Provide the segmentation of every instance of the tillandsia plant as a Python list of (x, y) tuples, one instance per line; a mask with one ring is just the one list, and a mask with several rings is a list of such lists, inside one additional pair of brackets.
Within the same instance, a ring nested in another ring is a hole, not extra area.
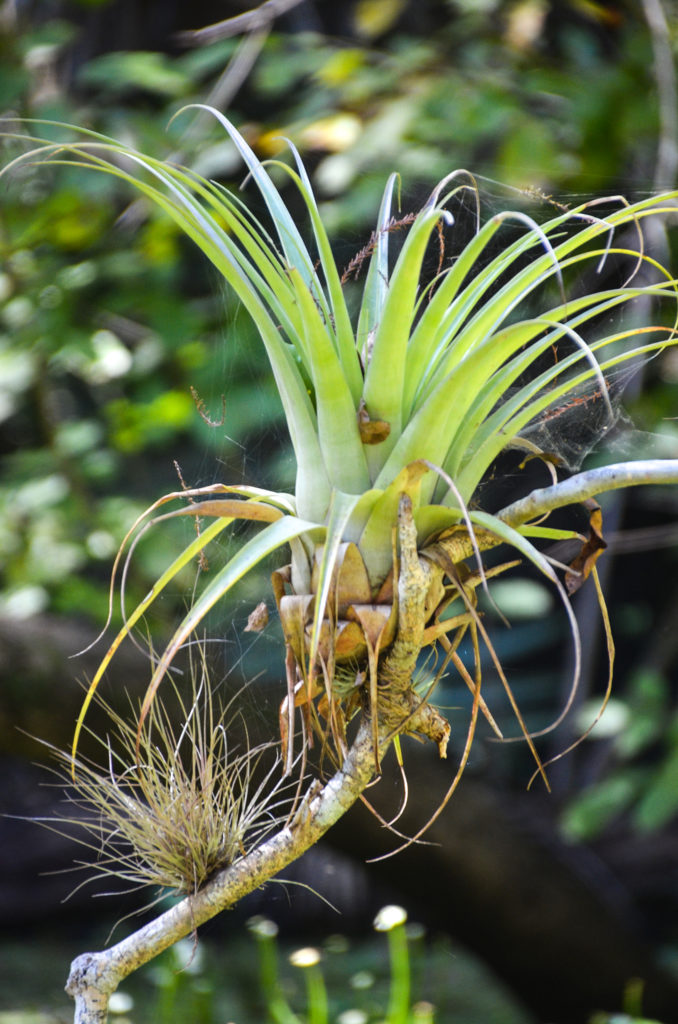
[(101, 879), (126, 883), (124, 891), (153, 887), (158, 893), (155, 903), (169, 895), (180, 896), (197, 892), (215, 872), (234, 863), (285, 823), (294, 801), (296, 782), (280, 774), (278, 744), (273, 740), (253, 745), (243, 712), (233, 708), (241, 694), (237, 693), (225, 704), (208, 670), (204, 647), (199, 647), (199, 658), (192, 657), (189, 669), (191, 684), (188, 701), (174, 679), (170, 685), (172, 699), (154, 701), (138, 744), (136, 723), (138, 712), (130, 700), (130, 714), (117, 712), (97, 693), (96, 701), (107, 725), (104, 734), (85, 727), (96, 755), (74, 757), (49, 745), (57, 763), (53, 770), (66, 789), (69, 810), (39, 823), (71, 838), (96, 855), (75, 865), (87, 874), (78, 887)]
[[(283, 760), (288, 772), (295, 760), (295, 717), (298, 709), (304, 750), (315, 732), (336, 769), (329, 781), (312, 783), (283, 827), (156, 921), (103, 954), (88, 954), (74, 963), (69, 985), (80, 1021), (105, 1020), (107, 996), (127, 973), (280, 870), (320, 837), (372, 782), (388, 749), (407, 733), (430, 739), (445, 757), (450, 725), (430, 701), (437, 678), (447, 669), (457, 671), (474, 696), (467, 737), (451, 793), (466, 763), (480, 713), (500, 733), (481, 693), (480, 649), (487, 647), (544, 780), (546, 775), (477, 608), (477, 590), (520, 558), (529, 560), (556, 587), (569, 617), (575, 650), (574, 691), (579, 673), (579, 636), (567, 594), (592, 574), (604, 542), (595, 494), (632, 484), (678, 481), (678, 461), (662, 460), (616, 464), (558, 480), (558, 459), (539, 428), (580, 405), (602, 409), (601, 433), (615, 424), (612, 394), (620, 372), (675, 342), (678, 282), (644, 250), (643, 221), (676, 212), (674, 192), (629, 204), (619, 196), (560, 209), (540, 225), (519, 209), (478, 218), (470, 238), (428, 274), (431, 253), (454, 228), (454, 206), (479, 207), (477, 184), (465, 170), (448, 174), (416, 213), (402, 218), (393, 213), (397, 176), (387, 182), (374, 233), (344, 274), (338, 269), (303, 160), (291, 144), (292, 161), (262, 164), (237, 129), (219, 112), (212, 111), (238, 150), (268, 212), (265, 223), (237, 195), (181, 167), (147, 156), (93, 132), (73, 128), (63, 143), (23, 136), (25, 152), (4, 171), (26, 162), (73, 163), (120, 179), (163, 210), (202, 250), (249, 312), (263, 341), (287, 420), (298, 471), (293, 495), (227, 483), (164, 495), (131, 529), (115, 564), (150, 524), (185, 515), (212, 520), (163, 573), (148, 595), (126, 619), (90, 686), (76, 729), (73, 758), (86, 710), (113, 655), (165, 587), (237, 519), (262, 524), (226, 563), (201, 580), (193, 603), (157, 661), (136, 724), (138, 748), (159, 687), (209, 611), (254, 567), (273, 552), (290, 550), (289, 563), (273, 574), (273, 587), (285, 638), (286, 693), (281, 694), (280, 725)], [(499, 509), (482, 508), (481, 483), (500, 456), (510, 450), (541, 462), (552, 483)], [(540, 542), (580, 536), (545, 522), (550, 510), (577, 502), (590, 502), (591, 528), (573, 565), (560, 567), (541, 552)], [(312, 241), (309, 246), (273, 179), (288, 179), (302, 200)], [(637, 324), (631, 313), (639, 299), (651, 299), (658, 322)], [(508, 560), (485, 569), (481, 552), (503, 546)], [(470, 671), (458, 654), (459, 643), (468, 635), (476, 659)], [(421, 668), (421, 652), (438, 651), (435, 673)]]

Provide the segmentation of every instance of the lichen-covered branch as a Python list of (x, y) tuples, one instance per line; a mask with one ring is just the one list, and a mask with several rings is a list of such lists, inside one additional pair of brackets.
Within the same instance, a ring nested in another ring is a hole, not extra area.
[(413, 518), (411, 499), (404, 493), (400, 499), (398, 518), (398, 535), (400, 543), (400, 561), (398, 581), (398, 631), (390, 652), (380, 667), (380, 684), (392, 690), (402, 691), (409, 683), (421, 648), (425, 623), (423, 614), (429, 582), (417, 552), (417, 533)]
[(497, 514), (508, 525), (516, 527), (558, 508), (583, 501), (610, 491), (628, 487), (644, 485), (678, 484), (678, 460), (658, 459), (634, 461), (614, 464), (582, 472), (548, 487), (534, 490), (524, 498), (512, 503)]
[(420, 699), (411, 686), (411, 681), (424, 641), (427, 599), (442, 575), (442, 570), (428, 559), (420, 557), (417, 548), (417, 534), (412, 511), (412, 503), (408, 495), (403, 494), (400, 499), (398, 518), (398, 533), (400, 545), (400, 562), (398, 580), (398, 631), (392, 647), (380, 666), (378, 707), (380, 726), (388, 728), (394, 733), (417, 733), (430, 739), (437, 747), (441, 757), (445, 757), (450, 730), (447, 720), (433, 707)]

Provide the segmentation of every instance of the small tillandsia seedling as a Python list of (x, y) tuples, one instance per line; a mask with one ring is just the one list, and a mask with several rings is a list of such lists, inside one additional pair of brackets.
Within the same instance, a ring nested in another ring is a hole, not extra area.
[(54, 769), (66, 788), (68, 809), (51, 819), (37, 819), (43, 824), (66, 834), (91, 851), (91, 856), (77, 862), (87, 875), (82, 885), (103, 878), (120, 880), (128, 887), (150, 887), (158, 891), (157, 900), (168, 894), (180, 896), (197, 892), (215, 872), (238, 861), (284, 823), (292, 808), (294, 795), (290, 782), (282, 778), (279, 753), (273, 741), (252, 746), (242, 714), (233, 708), (239, 693), (224, 705), (210, 677), (204, 650), (200, 648), (198, 658), (192, 657), (187, 697), (174, 679), (166, 697), (156, 702), (146, 721), (140, 742), (137, 733), (138, 710), (130, 700), (129, 714), (117, 712), (98, 695), (106, 727), (87, 733), (101, 756), (71, 758), (69, 754), (50, 746), (58, 765)]

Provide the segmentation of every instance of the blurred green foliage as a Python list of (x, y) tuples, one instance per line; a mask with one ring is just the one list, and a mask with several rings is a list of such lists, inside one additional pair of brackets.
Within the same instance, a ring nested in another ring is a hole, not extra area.
[(569, 837), (586, 840), (595, 837), (610, 823), (624, 814), (628, 814), (633, 827), (641, 832), (650, 832), (667, 824), (678, 814), (678, 713), (673, 706), (667, 678), (657, 672), (646, 669), (638, 672), (631, 679), (620, 708), (619, 730), (614, 737), (611, 753), (615, 770), (587, 788), (568, 805), (563, 818), (563, 828)]
[[(286, 1024), (314, 1018), (307, 1016), (306, 971), (288, 962), (297, 947), (289, 938), (273, 940), (268, 966), (276, 972), (270, 979), (272, 990), (262, 986), (263, 948), (251, 935), (239, 930), (225, 940), (203, 939), (196, 948), (191, 939), (184, 939), (129, 977), (111, 1000), (111, 1019), (169, 1024), (182, 1020), (196, 1024), (222, 1024), (227, 1021)], [(491, 972), (463, 947), (440, 935), (427, 936), (422, 926), (416, 924), (407, 929), (413, 997), (411, 1024), (461, 1020), (466, 1024), (531, 1024), (532, 1019)], [(341, 934), (317, 936), (332, 1024), (385, 1024), (393, 975), (384, 938), (375, 936), (356, 940)], [(0, 980), (0, 1024), (58, 1024), (68, 1017), (68, 998), (63, 991), (63, 942), (58, 949), (42, 940), (31, 947), (0, 945)], [(46, 981), (40, 1003), (35, 998), (35, 968)], [(66, 946), (68, 954), (75, 956), (79, 949)]]
[[(218, 459), (236, 458), (228, 476), (242, 478), (245, 438), (253, 439), (264, 423), (274, 433), (279, 412), (273, 390), (263, 379), (265, 363), (253, 344), (250, 324), (213, 284), (195, 253), (187, 251), (173, 226), (137, 205), (114, 183), (96, 175), (35, 167), (12, 182), (5, 199), (1, 234), (0, 313), (0, 449), (4, 466), (0, 486), (0, 563), (3, 567), (0, 612), (24, 616), (44, 610), (106, 618), (108, 571), (119, 542), (136, 515), (157, 495), (182, 486), (172, 465), (176, 458), (188, 487), (212, 481)], [(165, 540), (151, 538), (141, 547), (133, 568), (132, 585), (144, 593), (162, 560)], [(218, 422), (223, 394), (227, 397), (227, 426), (211, 428), (198, 413), (190, 388)], [(59, 116), (76, 122), (83, 112), (67, 92), (58, 93)], [(150, 139), (139, 133), (139, 145), (157, 146), (157, 115), (148, 118)], [(134, 84), (136, 72), (147, 64), (141, 53), (118, 82)], [(121, 114), (119, 108), (102, 106), (99, 126), (108, 127)], [(47, 45), (28, 34), (18, 52), (28, 54)], [(43, 114), (42, 105), (23, 95), (26, 112)], [(26, 90), (26, 78), (17, 71), (17, 82)], [(10, 158), (16, 149), (9, 143), (3, 155)], [(43, 26), (36, 38), (42, 41), (49, 26)], [(71, 34), (60, 34), (65, 45)]]

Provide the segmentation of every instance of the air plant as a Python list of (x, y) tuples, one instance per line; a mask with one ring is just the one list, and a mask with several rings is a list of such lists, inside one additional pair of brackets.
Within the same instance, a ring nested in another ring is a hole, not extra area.
[(132, 889), (151, 886), (159, 891), (159, 896), (195, 894), (214, 873), (238, 861), (283, 825), (294, 806), (294, 788), (281, 776), (280, 759), (273, 741), (252, 745), (242, 711), (233, 710), (240, 692), (224, 704), (211, 679), (203, 650), (198, 665), (192, 658), (189, 700), (183, 694), (181, 685), (172, 678), (169, 693), (154, 703), (144, 724), (140, 743), (137, 734), (138, 708), (130, 698), (128, 712), (119, 713), (98, 694), (96, 698), (107, 728), (86, 731), (97, 753), (72, 759), (70, 754), (49, 745), (57, 764), (52, 768), (65, 788), (68, 810), (40, 822), (72, 838), (89, 851), (89, 856), (75, 863), (87, 873), (82, 885), (101, 879), (122, 881)]
[[(291, 562), (274, 576), (274, 591), (286, 640), (287, 693), (280, 712), (285, 761), (292, 761), (293, 709), (300, 706), (304, 728), (331, 737), (338, 761), (346, 754), (346, 723), (361, 708), (371, 716), (375, 764), (379, 764), (379, 736), (411, 732), (430, 737), (444, 754), (449, 725), (409, 684), (421, 649), (438, 645), (475, 695), (472, 730), (479, 710), (497, 728), (480, 694), (479, 663), (470, 675), (456, 653), (463, 636), (470, 633), (474, 650), (491, 643), (476, 609), (476, 589), (488, 584), (480, 550), (503, 544), (533, 563), (560, 592), (578, 649), (576, 625), (556, 569), (535, 542), (577, 535), (477, 506), (481, 483), (498, 456), (512, 449), (543, 460), (555, 483), (554, 453), (539, 447), (535, 424), (596, 393), (604, 415), (603, 434), (617, 418), (608, 393), (615, 373), (672, 343), (676, 320), (676, 282), (644, 252), (642, 220), (674, 209), (674, 195), (627, 203), (618, 197), (560, 209), (540, 226), (520, 210), (506, 210), (477, 225), (471, 238), (427, 283), (424, 258), (441, 229), (455, 226), (450, 208), (461, 195), (479, 201), (474, 178), (463, 170), (447, 175), (416, 214), (406, 218), (407, 234), (395, 260), (390, 255), (396, 175), (387, 182), (374, 234), (346, 276), (338, 270), (303, 161), (290, 143), (294, 166), (272, 161), (302, 197), (314, 242), (309, 248), (270, 175), (232, 123), (212, 110), (236, 146), (270, 214), (270, 227), (256, 218), (238, 196), (188, 170), (143, 155), (95, 133), (76, 128), (75, 142), (39, 142), (18, 160), (76, 164), (122, 179), (170, 216), (209, 258), (250, 313), (264, 343), (286, 416), (298, 468), (294, 495), (229, 483), (165, 495), (132, 528), (181, 514), (213, 521), (172, 563), (127, 620), (93, 680), (76, 729), (74, 752), (89, 701), (115, 650), (167, 584), (237, 518), (263, 523), (263, 528), (209, 578), (156, 664), (141, 711), (139, 729), (177, 652), (211, 609), (266, 556), (290, 546)], [(625, 325), (619, 315), (643, 295), (671, 307), (668, 324)], [(631, 266), (623, 285), (603, 286), (600, 271), (614, 259)], [(345, 283), (367, 264), (358, 311), (351, 315)], [(405, 593), (405, 578), (420, 554), (421, 594)], [(523, 732), (538, 757), (497, 658), (492, 655)], [(634, 273), (643, 266), (657, 271), (655, 284), (634, 283)], [(583, 579), (593, 568), (593, 556), (571, 572)], [(601, 287), (582, 291), (579, 283), (591, 276)], [(171, 500), (183, 507), (156, 515)]]

